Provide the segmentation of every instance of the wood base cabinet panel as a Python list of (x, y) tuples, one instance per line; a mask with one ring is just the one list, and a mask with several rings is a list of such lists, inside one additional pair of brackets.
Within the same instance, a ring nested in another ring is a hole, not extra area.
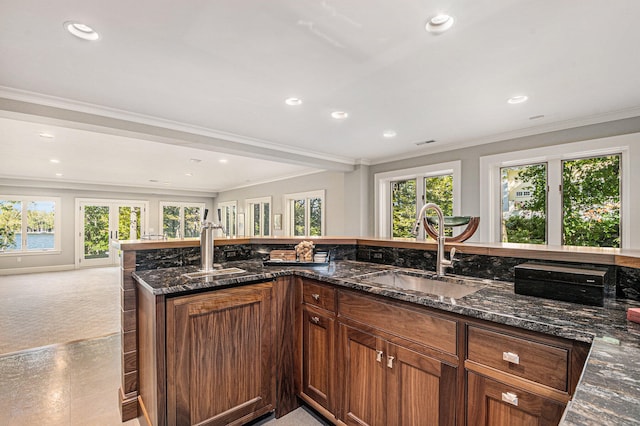
[(334, 407), (334, 389), (335, 367), (334, 363), (335, 315), (326, 311), (304, 305), (302, 320), (302, 393), (330, 412), (335, 414)]
[(265, 283), (175, 298), (167, 300), (167, 417), (169, 425), (221, 425), (242, 423), (273, 410), (275, 390), (274, 359), (273, 334), (272, 283)]
[(389, 342), (379, 337), (340, 323), (342, 353), (340, 374), (343, 380), (342, 390), (343, 394), (341, 419), (348, 425), (420, 425), (431, 426), (454, 425), (456, 420), (455, 416), (457, 392), (457, 368), (446, 364), (436, 359)]
[(565, 404), (502, 383), (469, 371), (467, 380), (468, 398), (467, 426), (550, 426), (558, 424), (565, 408)]

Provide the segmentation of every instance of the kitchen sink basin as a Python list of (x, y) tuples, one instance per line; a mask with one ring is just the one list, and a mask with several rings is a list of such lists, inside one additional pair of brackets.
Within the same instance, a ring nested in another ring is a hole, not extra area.
[(210, 277), (221, 276), (246, 272), (247, 271), (239, 268), (232, 267), (228, 268), (219, 269), (208, 271), (200, 271), (189, 273), (183, 274), (183, 276), (189, 279), (196, 279), (206, 277)]
[(429, 277), (414, 275), (410, 273), (399, 271), (391, 271), (368, 277), (362, 277), (362, 281), (407, 290), (412, 290), (444, 297), (458, 299), (481, 290), (484, 286), (474, 283), (468, 283), (452, 282), (444, 280), (440, 280)]

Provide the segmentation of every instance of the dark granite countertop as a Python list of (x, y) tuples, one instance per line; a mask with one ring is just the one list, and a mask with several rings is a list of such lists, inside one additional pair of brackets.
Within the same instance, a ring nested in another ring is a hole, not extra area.
[(247, 271), (238, 274), (190, 279), (183, 274), (197, 271), (197, 267), (170, 268), (135, 272), (134, 276), (141, 286), (157, 295), (173, 296), (181, 293), (211, 288), (232, 286), (271, 279), (292, 273), (297, 275), (320, 280), (340, 286), (363, 291), (463, 315), (592, 344), (592, 348), (577, 390), (563, 417), (561, 425), (640, 425), (640, 324), (626, 321), (626, 308), (640, 307), (640, 303), (623, 300), (607, 299), (604, 307), (593, 307), (514, 294), (512, 283), (486, 280), (473, 280), (475, 284), (484, 286), (481, 290), (458, 299), (446, 298), (413, 291), (398, 289), (369, 283), (366, 278), (384, 271), (400, 269), (392, 266), (352, 261), (331, 262), (328, 266), (264, 266), (258, 261), (227, 262), (223, 267), (235, 267)]

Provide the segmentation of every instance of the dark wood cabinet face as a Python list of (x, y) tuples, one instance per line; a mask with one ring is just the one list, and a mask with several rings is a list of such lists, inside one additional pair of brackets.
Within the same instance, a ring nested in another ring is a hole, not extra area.
[(206, 424), (211, 425), (224, 424), (270, 410), (273, 406), (273, 365), (271, 283), (267, 283), (172, 299), (167, 304), (167, 407), (169, 424), (182, 425)]

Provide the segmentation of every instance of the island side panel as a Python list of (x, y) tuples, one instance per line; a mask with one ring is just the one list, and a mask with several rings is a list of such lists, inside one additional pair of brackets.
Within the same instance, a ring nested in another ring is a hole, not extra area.
[(137, 289), (138, 339), (138, 351), (139, 360), (138, 383), (140, 411), (139, 418), (141, 425), (148, 423), (152, 425), (166, 425), (166, 370), (165, 361), (166, 355), (165, 350), (166, 344), (165, 317), (166, 313), (165, 306), (165, 297), (161, 295), (155, 295), (138, 285)]
[(121, 284), (120, 288), (121, 296), (121, 385), (119, 392), (121, 418), (124, 422), (138, 417), (138, 359), (137, 336), (137, 323), (136, 318), (137, 302), (136, 285), (132, 275), (135, 270), (135, 261), (136, 255), (135, 251), (124, 251), (121, 255)]

